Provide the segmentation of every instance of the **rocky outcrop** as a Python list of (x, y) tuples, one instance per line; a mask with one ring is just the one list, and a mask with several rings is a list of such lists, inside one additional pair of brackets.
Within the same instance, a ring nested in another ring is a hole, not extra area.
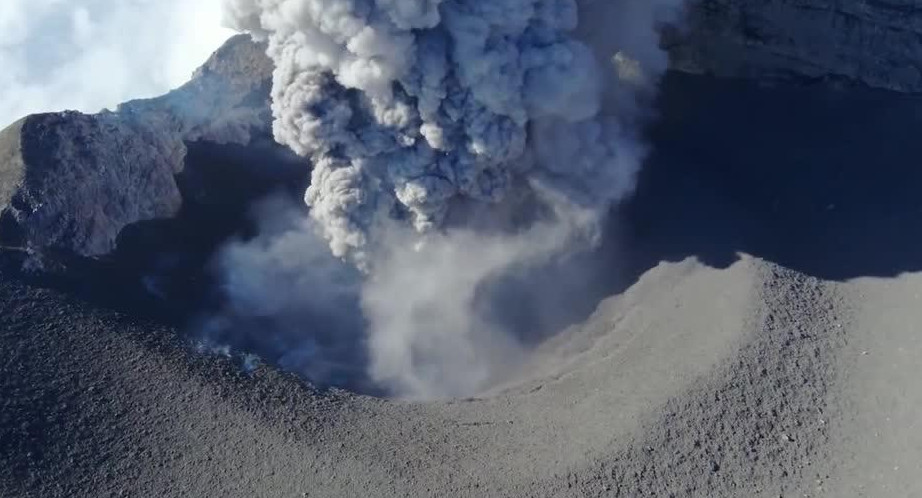
[(121, 229), (136, 222), (175, 216), (183, 205), (182, 186), (176, 179), (186, 171), (187, 142), (202, 142), (245, 145), (270, 135), (269, 91), (272, 66), (262, 47), (241, 35), (230, 40), (195, 75), (188, 84), (160, 98), (128, 102), (112, 112), (89, 115), (73, 112), (32, 115), (16, 123), (0, 133), (0, 247), (28, 252), (54, 250), (84, 256), (98, 256), (112, 252)]
[(34, 115), (24, 119), (4, 131), (0, 142), (6, 159), (3, 166), (4, 192), (0, 200), (4, 207), (0, 219), (0, 244), (26, 249), (51, 248), (68, 250), (81, 255), (100, 255), (113, 250), (117, 234), (125, 225), (141, 220), (172, 216), (179, 210), (181, 199), (173, 176), (182, 165), (182, 151), (171, 137), (128, 125), (115, 114), (92, 116), (67, 111), (67, 113)]
[(674, 69), (723, 77), (735, 77), (765, 80), (829, 80), (906, 92), (922, 92), (922, 4), (917, 0), (692, 0), (688, 21), (682, 32), (668, 38)]

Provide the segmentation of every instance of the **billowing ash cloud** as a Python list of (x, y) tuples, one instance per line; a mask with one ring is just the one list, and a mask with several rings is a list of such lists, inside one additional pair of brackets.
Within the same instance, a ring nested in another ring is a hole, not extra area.
[[(591, 243), (595, 230), (611, 205), (629, 195), (645, 150), (638, 137), (639, 99), (644, 98), (665, 66), (655, 27), (659, 10), (680, 3), (676, 0), (595, 0), (383, 0), (224, 0), (229, 25), (269, 42), (268, 52), (276, 64), (273, 93), (276, 139), (310, 160), (314, 172), (305, 198), (317, 228), (336, 256), (351, 261), (367, 274), (361, 297), (368, 324), (372, 378), (401, 394), (429, 396), (470, 393), (496, 375), (493, 353), (516, 350), (515, 341), (476, 314), (474, 302), (486, 283), (504, 274), (534, 270), (555, 257)], [(578, 29), (587, 9), (605, 14), (612, 24)], [(604, 34), (623, 26), (622, 33)]]
[(455, 201), (465, 199), (494, 203), (502, 199), (517, 178), (537, 182), (585, 206), (605, 206), (630, 191), (637, 158), (616, 121), (599, 118), (602, 75), (592, 50), (572, 36), (579, 23), (575, 0), (504, 0), (478, 1), (440, 0), (286, 0), (282, 1), (230, 0), (227, 7), (234, 27), (270, 40), (269, 52), (277, 65), (273, 95), (276, 139), (314, 161), (313, 183), (306, 196), (336, 255), (352, 257), (367, 265), (367, 251), (378, 216), (403, 217), (421, 233), (441, 226)]

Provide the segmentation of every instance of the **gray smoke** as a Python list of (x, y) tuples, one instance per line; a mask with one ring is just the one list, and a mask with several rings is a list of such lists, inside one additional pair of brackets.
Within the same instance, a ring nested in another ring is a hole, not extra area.
[[(645, 103), (666, 65), (658, 44), (657, 23), (674, 18), (679, 0), (586, 0), (578, 5), (575, 0), (225, 0), (229, 25), (269, 42), (268, 52), (276, 65), (272, 95), (276, 139), (311, 161), (312, 183), (305, 196), (313, 223), (336, 257), (350, 261), (367, 275), (359, 294), (367, 323), (371, 379), (399, 395), (430, 397), (471, 393), (493, 381), (522, 351), (516, 340), (473, 308), (486, 283), (502, 276), (538, 270), (551, 260), (590, 247), (609, 208), (630, 194), (646, 149), (638, 136)], [(253, 292), (272, 302), (278, 293), (268, 285)], [(594, 22), (580, 26), (580, 17), (589, 13)]]

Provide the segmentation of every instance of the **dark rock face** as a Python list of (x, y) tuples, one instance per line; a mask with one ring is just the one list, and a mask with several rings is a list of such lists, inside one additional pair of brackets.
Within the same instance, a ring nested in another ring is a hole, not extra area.
[(922, 92), (922, 5), (916, 0), (693, 0), (685, 33), (669, 41), (674, 69), (723, 77), (793, 80), (830, 80), (906, 92)]
[(232, 39), (198, 70), (190, 83), (162, 97), (125, 103), (116, 111), (90, 115), (73, 112), (33, 115), (16, 123), (0, 133), (0, 246), (30, 253), (58, 251), (79, 256), (95, 257), (113, 252), (121, 230), (134, 223), (178, 216), (187, 192), (176, 178), (196, 166), (186, 161), (188, 142), (246, 145), (271, 142), (269, 99), (272, 66), (262, 47), (243, 35)]
[(4, 245), (28, 248), (62, 248), (87, 256), (104, 254), (113, 250), (117, 233), (126, 225), (141, 220), (169, 217), (177, 213), (182, 201), (173, 177), (182, 162), (182, 152), (169, 137), (128, 126), (113, 114), (92, 116), (70, 112), (29, 116), (4, 132), (4, 144), (19, 154), (7, 153), (15, 159), (6, 163), (5, 206), (0, 240)]

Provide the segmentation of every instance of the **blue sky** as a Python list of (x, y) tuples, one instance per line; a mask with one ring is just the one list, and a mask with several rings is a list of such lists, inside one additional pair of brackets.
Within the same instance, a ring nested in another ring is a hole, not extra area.
[(197, 66), (232, 33), (221, 26), (221, 0), (0, 0), (0, 129), (28, 113), (71, 109), (93, 113), (129, 99), (159, 95), (185, 82)]

